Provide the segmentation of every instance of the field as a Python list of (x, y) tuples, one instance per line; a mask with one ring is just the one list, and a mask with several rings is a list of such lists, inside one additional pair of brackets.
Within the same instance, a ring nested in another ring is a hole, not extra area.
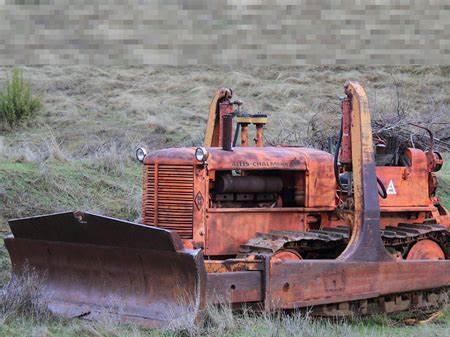
[[(366, 89), (374, 118), (389, 123), (400, 115), (410, 120), (419, 120), (432, 128), (439, 139), (450, 139), (448, 124), (450, 120), (450, 67), (244, 67), (240, 69), (204, 67), (121, 67), (105, 68), (76, 66), (70, 67), (23, 67), (34, 92), (42, 98), (43, 108), (37, 117), (15, 130), (0, 130), (0, 227), (7, 235), (6, 219), (63, 210), (86, 210), (121, 218), (132, 220), (140, 218), (141, 167), (134, 159), (134, 150), (141, 144), (151, 149), (183, 145), (188, 146), (201, 144), (209, 102), (218, 87), (227, 86), (233, 88), (236, 97), (244, 101), (244, 110), (270, 114), (266, 142), (322, 146), (324, 138), (336, 134), (340, 117), (338, 96), (343, 96), (343, 84), (346, 79), (358, 79)], [(411, 327), (405, 326), (400, 318), (375, 317), (371, 319), (334, 322), (313, 320), (308, 317), (295, 315), (281, 319), (268, 316), (234, 316), (225, 308), (220, 312), (211, 313), (213, 323), (205, 329), (167, 332), (143, 330), (132, 326), (120, 326), (107, 320), (96, 323), (60, 320), (52, 317), (36, 318), (0, 310), (0, 336), (145, 336), (200, 335), (256, 336), (448, 336), (450, 328), (450, 313), (433, 323)], [(450, 164), (439, 173), (441, 187), (440, 196), (450, 208)], [(0, 250), (0, 283), (5, 285), (9, 278), (9, 261), (3, 246)], [(10, 68), (0, 68), (0, 88), (10, 72)]]

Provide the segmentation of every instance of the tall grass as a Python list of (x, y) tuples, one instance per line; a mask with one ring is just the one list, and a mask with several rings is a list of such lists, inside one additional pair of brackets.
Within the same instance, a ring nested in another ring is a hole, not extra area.
[(24, 79), (22, 70), (18, 68), (13, 68), (11, 78), (7, 80), (2, 92), (0, 92), (0, 122), (11, 128), (16, 126), (25, 120), (35, 115), (41, 109), (41, 102), (39, 98), (32, 95), (29, 85)]
[(47, 308), (47, 304), (43, 299), (42, 292), (45, 280), (45, 275), (42, 275), (32, 268), (27, 265), (25, 265), (19, 273), (13, 276), (8, 284), (0, 291), (0, 320), (4, 322), (10, 319), (16, 319), (20, 317), (31, 319), (34, 321), (48, 320), (50, 314)]

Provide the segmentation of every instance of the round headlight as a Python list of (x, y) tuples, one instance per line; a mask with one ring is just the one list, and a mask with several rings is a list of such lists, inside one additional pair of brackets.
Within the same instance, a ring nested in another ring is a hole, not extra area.
[(141, 147), (136, 150), (136, 159), (141, 162), (143, 162), (145, 158), (146, 154), (147, 156), (147, 150), (145, 148), (141, 148)]
[(195, 159), (198, 161), (203, 163), (206, 162), (207, 158), (208, 158), (208, 154), (207, 150), (203, 147), (198, 147), (195, 151)]

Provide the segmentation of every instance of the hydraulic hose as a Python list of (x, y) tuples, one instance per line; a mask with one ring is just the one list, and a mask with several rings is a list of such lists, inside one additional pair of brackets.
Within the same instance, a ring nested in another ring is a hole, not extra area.
[[(336, 179), (337, 186), (344, 192), (348, 192), (347, 191), (342, 185), (340, 180), (339, 165), (338, 167), (339, 152), (342, 144), (343, 130), (343, 120), (341, 117), (341, 122), (340, 129), (338, 137), (338, 141), (336, 147), (334, 155), (334, 171)], [(377, 177), (377, 183), (379, 187), (378, 192), (379, 196), (383, 199), (387, 199), (387, 192), (385, 187), (382, 181)]]
[(337, 186), (343, 191), (345, 191), (340, 181), (339, 175), (339, 165), (338, 167), (339, 152), (341, 147), (343, 134), (343, 118), (341, 118), (340, 131), (339, 130), (338, 140), (335, 151), (334, 158), (334, 170)]
[(382, 181), (377, 177), (377, 183), (380, 188), (379, 190), (378, 188), (378, 192), (379, 196), (383, 199), (386, 199), (387, 197), (387, 191)]

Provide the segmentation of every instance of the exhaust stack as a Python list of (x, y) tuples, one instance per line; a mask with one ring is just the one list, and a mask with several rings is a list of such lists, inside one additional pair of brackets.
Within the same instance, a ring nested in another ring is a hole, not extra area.
[(232, 144), (233, 124), (233, 115), (231, 114), (227, 114), (222, 117), (222, 149), (226, 151), (232, 151)]

